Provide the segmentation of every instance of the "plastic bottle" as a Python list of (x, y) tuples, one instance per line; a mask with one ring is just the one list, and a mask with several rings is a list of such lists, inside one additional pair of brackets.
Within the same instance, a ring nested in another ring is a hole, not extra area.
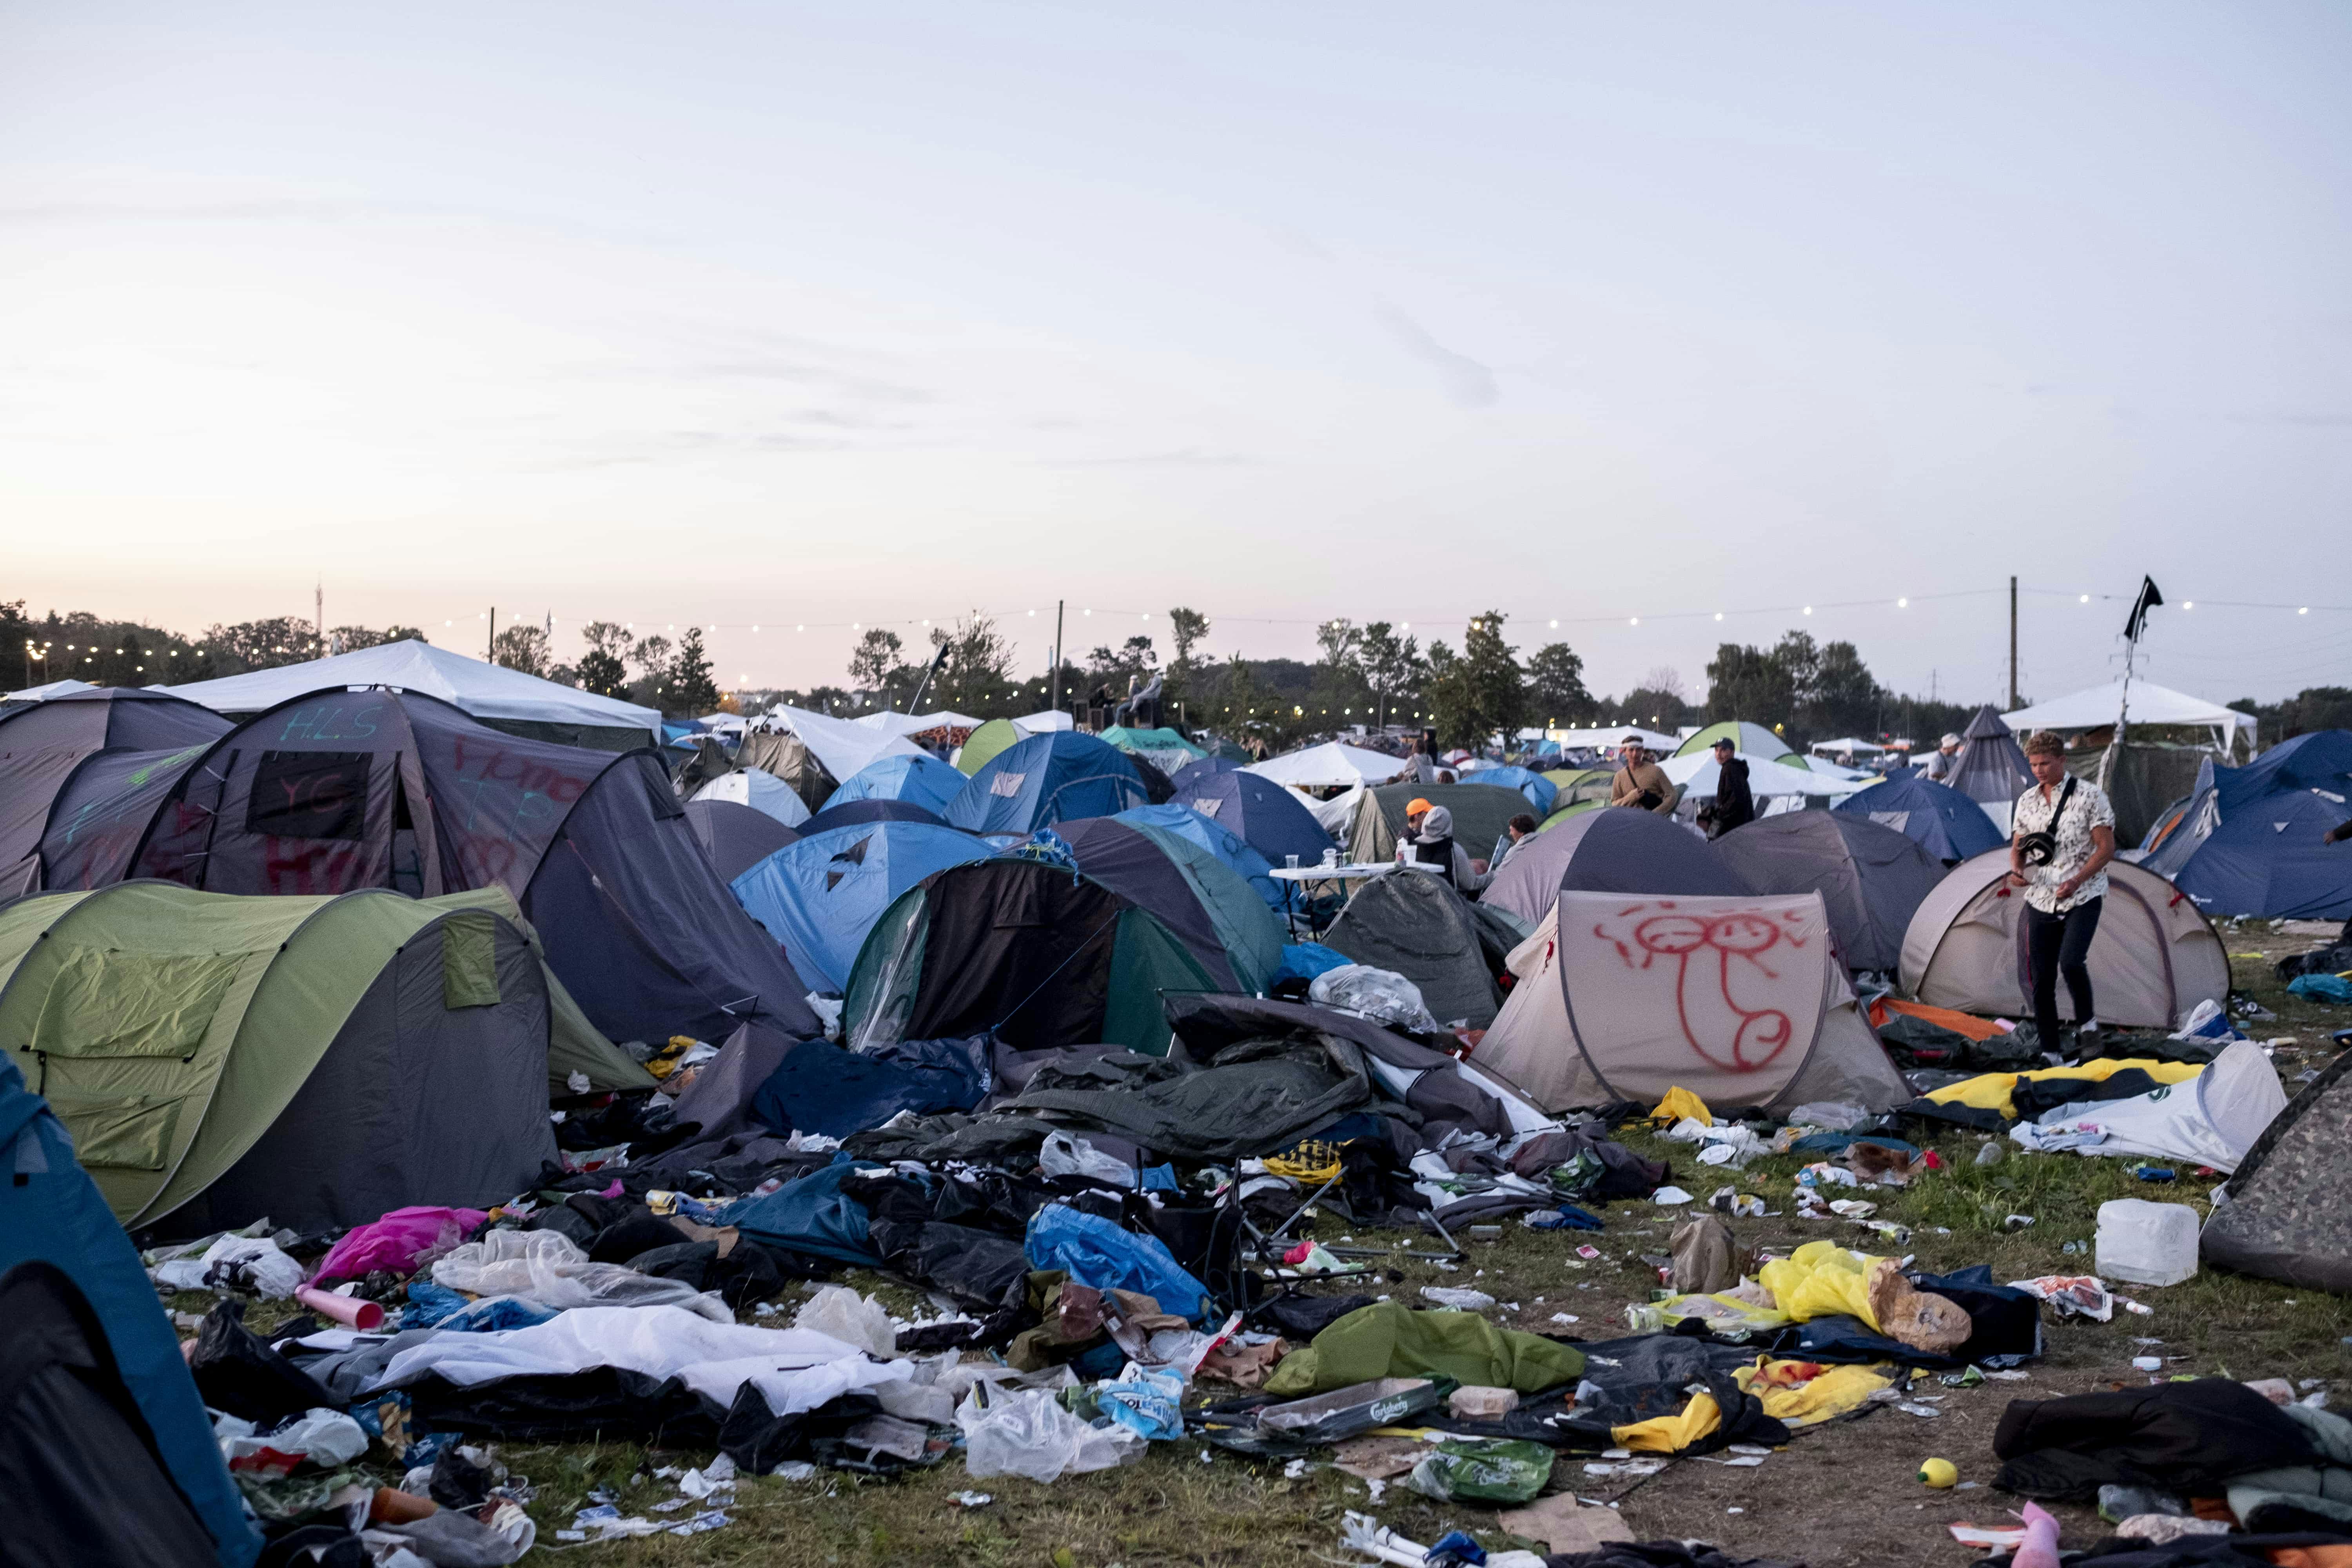
[(2200, 1221), (2196, 1210), (2188, 1205), (2125, 1198), (2104, 1203), (2098, 1212), (2095, 1246), (2096, 1271), (2107, 1279), (2150, 1286), (2168, 1286), (2186, 1280), (2198, 1273)]

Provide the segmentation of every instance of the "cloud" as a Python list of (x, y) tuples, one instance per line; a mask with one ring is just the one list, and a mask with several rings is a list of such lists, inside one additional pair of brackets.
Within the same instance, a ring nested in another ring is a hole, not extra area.
[(1256, 464), (1261, 459), (1241, 453), (1206, 451), (1196, 447), (1165, 451), (1093, 458), (1048, 460), (1045, 466), (1059, 468), (1082, 468), (1142, 466), (1160, 466), (1202, 468), (1239, 467)]
[(1394, 307), (1382, 301), (1375, 306), (1376, 317), (1407, 352), (1438, 370), (1449, 401), (1461, 408), (1492, 407), (1499, 399), (1499, 388), (1494, 370), (1486, 364), (1442, 345), (1417, 322)]

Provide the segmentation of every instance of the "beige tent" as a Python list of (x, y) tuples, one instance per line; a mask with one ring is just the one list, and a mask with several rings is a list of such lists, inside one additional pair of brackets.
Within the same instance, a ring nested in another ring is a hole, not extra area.
[(1517, 1085), (1549, 1113), (1626, 1099), (1649, 1103), (1675, 1085), (1692, 1089), (1717, 1111), (1756, 1107), (1784, 1112), (1801, 1103), (1839, 1100), (1885, 1110), (1912, 1097), (1864, 1017), (1830, 940), (1828, 914), (1820, 895), (1669, 898), (1565, 890), (1538, 930), (1508, 960), (1517, 982), (1472, 1058)]
[[(2229, 960), (2220, 938), (2195, 903), (2161, 876), (2118, 860), (2108, 867), (2110, 888), (2087, 961), (2100, 1020), (2129, 1027), (2173, 1028), (2200, 1000), (2226, 1001), (2230, 984)], [(1899, 964), (1903, 989), (1923, 1003), (1967, 1012), (2018, 1017), (2030, 1015), (2023, 890), (2006, 885), (2010, 857), (2006, 847), (1972, 858), (1953, 869), (1921, 903), (1907, 927)], [(2063, 984), (2057, 996), (2062, 1016), (2072, 1019), (2072, 1001)]]

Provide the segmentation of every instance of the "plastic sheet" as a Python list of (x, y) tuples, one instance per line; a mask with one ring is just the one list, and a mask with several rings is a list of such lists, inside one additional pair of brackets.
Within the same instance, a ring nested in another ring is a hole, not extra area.
[(1426, 1034), (1437, 1033), (1439, 1025), (1428, 1010), (1419, 987), (1401, 974), (1362, 964), (1349, 964), (1321, 973), (1310, 983), (1309, 998), (1315, 1003), (1358, 1013), (1376, 1020)]
[(1122, 1425), (1092, 1427), (1066, 1410), (1050, 1391), (994, 1389), (977, 1384), (956, 1411), (956, 1422), (965, 1435), (967, 1470), (975, 1479), (1011, 1474), (1048, 1484), (1065, 1475), (1113, 1468), (1142, 1456), (1149, 1441)]
[(1098, 1290), (1125, 1289), (1153, 1297), (1164, 1311), (1199, 1322), (1210, 1312), (1207, 1287), (1181, 1266), (1158, 1237), (1128, 1232), (1113, 1222), (1059, 1204), (1042, 1209), (1030, 1222), (1024, 1251), (1033, 1269), (1064, 1269), (1073, 1279)]
[(845, 1286), (830, 1285), (821, 1288), (795, 1314), (793, 1327), (826, 1335), (856, 1347), (881, 1360), (893, 1359), (897, 1354), (897, 1331), (887, 1311), (877, 1302)]
[(717, 1322), (733, 1323), (733, 1312), (716, 1298), (703, 1295), (684, 1282), (649, 1278), (620, 1265), (592, 1262), (572, 1239), (555, 1231), (492, 1230), (480, 1240), (458, 1247), (433, 1264), (433, 1283), (478, 1296), (512, 1295), (559, 1311), (591, 1307), (681, 1307)]

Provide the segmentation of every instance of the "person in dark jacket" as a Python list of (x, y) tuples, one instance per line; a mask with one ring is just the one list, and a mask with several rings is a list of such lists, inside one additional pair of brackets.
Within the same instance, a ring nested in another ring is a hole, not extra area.
[(1716, 742), (1712, 752), (1718, 767), (1717, 792), (1712, 805), (1699, 813), (1699, 819), (1711, 839), (1719, 838), (1734, 829), (1754, 820), (1756, 814), (1750, 784), (1748, 763), (1737, 755), (1735, 742), (1728, 736)]

